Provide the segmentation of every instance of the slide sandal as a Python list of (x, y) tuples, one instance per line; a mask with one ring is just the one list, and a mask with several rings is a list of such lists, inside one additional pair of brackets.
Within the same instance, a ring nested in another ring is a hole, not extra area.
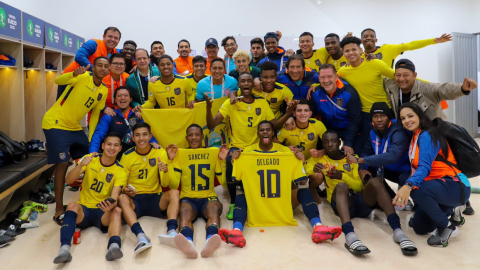
[(410, 256), (416, 255), (418, 252), (415, 243), (409, 240), (403, 240), (405, 241), (401, 241), (399, 244), (401, 248), (403, 255)]
[(345, 245), (344, 245), (347, 250), (354, 255), (360, 255), (367, 254), (371, 252), (360, 240), (356, 240), (358, 241), (354, 241), (349, 247), (345, 242)]

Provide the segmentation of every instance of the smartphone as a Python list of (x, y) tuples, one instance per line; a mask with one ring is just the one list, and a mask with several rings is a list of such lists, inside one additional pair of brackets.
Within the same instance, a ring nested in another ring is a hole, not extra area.
[(133, 190), (136, 191), (136, 190), (132, 185), (128, 184), (128, 187)]
[[(103, 201), (107, 201), (111, 203), (112, 204), (116, 202), (116, 200), (110, 197), (106, 199)], [(100, 205), (100, 203), (99, 203), (95, 206), (99, 207)]]

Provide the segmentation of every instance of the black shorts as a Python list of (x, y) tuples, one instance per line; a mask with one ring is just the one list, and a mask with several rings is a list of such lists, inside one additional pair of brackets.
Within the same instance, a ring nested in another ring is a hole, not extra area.
[(43, 129), (46, 139), (46, 143), (48, 164), (55, 164), (59, 163), (68, 162), (71, 155), (72, 159), (77, 159), (82, 157), (88, 153), (89, 143), (88, 138), (84, 131), (72, 131), (57, 129), (49, 129), (47, 130)]
[(135, 206), (135, 211), (137, 218), (144, 216), (150, 216), (154, 217), (167, 218), (167, 210), (161, 212), (159, 205), (161, 198), (164, 193), (160, 192), (161, 193), (147, 194), (138, 194), (132, 198), (132, 200)]
[[(350, 218), (356, 218), (354, 217), (364, 218), (371, 214), (370, 213), (376, 208), (372, 208), (367, 205), (364, 200), (363, 196), (363, 192), (357, 195), (351, 195), (350, 193), (351, 206), (349, 210), (350, 216)], [(332, 197), (331, 204), (332, 208), (335, 214), (338, 216), (338, 213), (336, 203)]]
[(223, 212), (223, 205), (221, 204), (216, 196), (211, 196), (213, 197), (203, 198), (191, 198), (185, 197), (181, 199), (180, 200), (180, 204), (182, 203), (186, 203), (190, 204), (197, 215), (197, 217), (201, 217), (205, 219), (203, 215), (204, 212), (208, 204), (215, 201), (219, 202), (222, 207), (221, 208)]
[(104, 214), (104, 211), (98, 208), (88, 208), (85, 206), (81, 205), (82, 208), (84, 213), (84, 218), (81, 222), (81, 223), (76, 226), (81, 229), (85, 229), (92, 226), (99, 228), (102, 232), (103, 233), (107, 233), (108, 231), (108, 226), (103, 226), (101, 222), (101, 219)]

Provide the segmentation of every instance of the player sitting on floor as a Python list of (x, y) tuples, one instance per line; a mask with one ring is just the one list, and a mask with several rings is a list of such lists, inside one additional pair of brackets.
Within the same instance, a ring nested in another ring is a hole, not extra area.
[[(306, 183), (306, 179), (302, 164), (300, 162), (300, 174), (294, 172), (294, 177), (293, 181), (299, 180), (299, 188), (296, 196), (302, 205), (304, 213), (310, 221), (313, 228), (312, 241), (318, 243), (327, 240), (335, 240), (341, 233), (341, 227), (329, 227), (322, 225), (319, 215), (319, 210)], [(242, 233), (244, 226), (247, 221), (247, 202), (245, 194), (238, 194), (236, 198), (236, 203), (233, 215), (233, 230), (224, 229), (220, 229), (219, 234), (224, 242), (233, 244), (239, 247), (245, 246), (246, 241)], [(293, 221), (288, 225), (296, 225), (296, 221), (293, 218), (293, 214), (290, 196), (280, 197), (281, 191), (287, 192), (291, 192), (291, 184), (288, 184), (285, 190), (277, 191), (273, 194), (265, 198), (265, 190), (272, 192), (262, 185), (259, 191), (248, 196), (254, 196), (259, 202), (273, 198), (278, 199), (275, 203), (268, 206), (269, 209), (261, 207), (251, 207), (249, 211), (263, 211), (263, 216), (270, 217), (275, 217), (275, 214), (268, 213), (286, 213), (281, 215), (286, 217), (288, 212), (288, 219)], [(257, 135), (260, 141), (244, 149), (243, 153), (255, 152), (275, 155), (279, 153), (291, 153), (292, 151), (287, 147), (273, 142), (275, 131), (272, 123), (268, 121), (259, 122)], [(259, 173), (238, 167), (234, 170), (234, 175), (236, 180), (242, 180), (243, 185), (249, 185), (253, 189), (259, 189), (258, 181), (248, 181), (247, 177), (252, 179)], [(283, 167), (278, 164), (273, 167), (267, 166), (261, 166), (266, 170), (278, 172), (276, 188), (279, 189), (281, 184), (280, 177), (281, 171), (287, 169), (291, 170), (292, 164)], [(304, 161), (304, 156), (300, 150), (295, 149), (294, 154), (297, 159)], [(232, 152), (232, 160), (240, 158), (241, 149)], [(247, 174), (253, 172), (253, 174), (250, 178)], [(272, 221), (268, 223), (273, 225), (276, 222)], [(241, 170), (244, 176), (239, 175)], [(299, 174), (303, 177), (297, 179)], [(256, 222), (248, 220), (251, 224)], [(288, 173), (286, 177), (292, 177)], [(255, 197), (261, 194), (261, 198)], [(292, 178), (287, 180), (291, 182)], [(259, 227), (259, 224), (254, 225)]]
[(61, 247), (58, 255), (54, 260), (55, 264), (70, 262), (72, 258), (70, 251), (71, 241), (77, 227), (82, 228), (93, 226), (97, 227), (104, 233), (108, 232), (110, 238), (107, 247), (108, 251), (106, 255), (106, 260), (111, 261), (122, 258), (121, 243), (120, 235), (121, 231), (121, 215), (122, 211), (117, 205), (117, 199), (120, 194), (122, 186), (126, 185), (126, 175), (124, 169), (115, 158), (122, 148), (121, 139), (119, 135), (115, 133), (107, 133), (102, 144), (103, 154), (99, 155), (88, 155), (84, 156), (76, 167), (70, 171), (66, 178), (66, 184), (72, 184), (81, 174), (85, 172), (80, 193), (80, 198), (78, 202), (73, 202), (68, 204), (60, 232)]
[(366, 218), (378, 205), (386, 213), (387, 220), (393, 231), (393, 240), (400, 244), (401, 250), (404, 255), (413, 255), (417, 254), (417, 249), (415, 245), (404, 233), (400, 225), (400, 220), (393, 207), (391, 198), (380, 178), (371, 178), (371, 175), (364, 170), (361, 171), (361, 177), (358, 172), (358, 163), (348, 164), (345, 156), (340, 149), (340, 140), (336, 131), (328, 130), (323, 135), (322, 141), (326, 154), (318, 158), (311, 158), (305, 167), (307, 175), (318, 174), (326, 180), (327, 199), (330, 203), (335, 213), (340, 217), (342, 224), (342, 229), (346, 238), (345, 248), (355, 255), (367, 254), (371, 251), (360, 241), (354, 232), (354, 228), (350, 220), (355, 217)]
[(222, 212), (222, 205), (219, 201), (214, 189), (214, 181), (216, 176), (220, 183), (225, 185), (226, 158), (230, 149), (224, 144), (220, 149), (215, 147), (207, 148), (203, 147), (204, 136), (202, 128), (196, 124), (192, 124), (187, 128), (186, 139), (189, 145), (189, 149), (178, 149), (173, 143), (167, 147), (169, 174), (169, 186), (176, 190), (181, 182), (180, 204), (179, 221), (181, 229), (174, 239), (175, 246), (190, 258), (195, 259), (198, 255), (193, 242), (193, 223), (198, 217), (202, 217), (206, 222), (206, 240), (205, 245), (201, 252), (201, 257), (207, 257), (211, 255), (220, 247), (221, 239), (218, 233), (220, 222), (220, 216)]

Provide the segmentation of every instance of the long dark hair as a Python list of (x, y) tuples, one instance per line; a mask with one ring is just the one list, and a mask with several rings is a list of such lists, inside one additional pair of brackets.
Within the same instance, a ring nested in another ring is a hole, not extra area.
[[(401, 104), (400, 111), (405, 108), (411, 108), (414, 112), (419, 118), (420, 123), (419, 125), (419, 129), (428, 131), (430, 135), (432, 140), (432, 144), (435, 148), (439, 145), (446, 160), (448, 157), (448, 147), (447, 140), (441, 127), (434, 124), (430, 118), (424, 113), (418, 105), (413, 103), (408, 102)], [(403, 122), (401, 124), (404, 129)]]

